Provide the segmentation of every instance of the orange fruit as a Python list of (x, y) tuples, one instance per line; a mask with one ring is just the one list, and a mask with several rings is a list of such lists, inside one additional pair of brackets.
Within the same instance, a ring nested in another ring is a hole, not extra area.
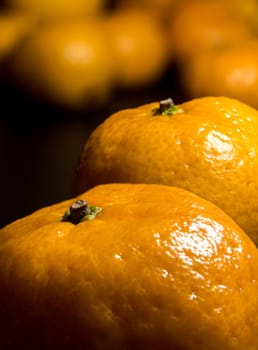
[(118, 88), (121, 87), (126, 89), (142, 87), (155, 82), (162, 76), (167, 67), (168, 59), (167, 43), (165, 37), (163, 29), (158, 21), (148, 13), (137, 9), (126, 10), (117, 10), (112, 12), (107, 19), (107, 36), (109, 36), (109, 43), (110, 49), (114, 54), (114, 66), (116, 69), (117, 82)]
[(171, 12), (167, 24), (167, 42), (173, 54), (177, 58), (177, 62), (181, 64), (195, 53), (203, 49), (220, 46), (219, 47), (232, 43), (240, 43), (254, 35), (253, 30), (244, 16), (241, 16), (238, 10), (237, 10), (226, 1), (214, 0), (192, 0), (184, 1), (178, 5), (175, 11)]
[(256, 175), (258, 171), (258, 111), (237, 100), (225, 97), (212, 97), (207, 96), (190, 100), (176, 106), (170, 99), (139, 106), (135, 108), (121, 110), (105, 119), (91, 134), (87, 139), (80, 155), (74, 179), (74, 193), (79, 193), (97, 184), (115, 182), (146, 183), (159, 183), (181, 187), (191, 191), (209, 200), (219, 206), (232, 217), (249, 235), (258, 245), (258, 218), (257, 214), (258, 180)]
[(107, 1), (105, 0), (91, 0), (87, 1), (83, 0), (31, 0), (2, 0), (8, 8), (34, 13), (46, 17), (66, 16), (81, 15), (90, 15), (90, 16), (98, 14), (104, 9)]
[(258, 39), (255, 38), (239, 45), (228, 46), (221, 48), (205, 51), (197, 52), (180, 71), (180, 81), (183, 88), (190, 98), (211, 95), (218, 96), (222, 95), (238, 99), (258, 109)]
[(240, 0), (228, 0), (229, 3), (236, 8), (243, 17), (245, 17), (251, 27), (252, 27), (256, 34), (258, 33), (257, 17), (258, 11), (258, 4), (257, 0), (248, 0), (244, 1)]
[(112, 94), (113, 84), (113, 62), (111, 53), (107, 54), (108, 50), (103, 22), (101, 18), (88, 20), (78, 19), (60, 20), (50, 21), (41, 26), (31, 35), (14, 51), (9, 63), (9, 75), (12, 83), (27, 94), (45, 102), (66, 108), (77, 109), (90, 105), (94, 108), (106, 103)]
[(132, 9), (133, 8), (141, 9), (145, 11), (148, 11), (154, 16), (161, 20), (166, 20), (167, 14), (171, 11), (173, 11), (178, 2), (177, 0), (114, 0), (114, 1), (116, 8)]
[(21, 345), (28, 350), (58, 349), (111, 350), (170, 349), (213, 350), (217, 349), (232, 350), (256, 350), (258, 346), (257, 328), (258, 324), (258, 253), (254, 244), (235, 222), (220, 209), (204, 199), (182, 189), (161, 185), (127, 184), (107, 184), (93, 189), (75, 198), (43, 208), (2, 228), (0, 232), (0, 345), (3, 350), (18, 349)]
[(23, 39), (25, 37), (30, 34), (35, 27), (38, 21), (37, 17), (22, 11), (18, 11), (2, 10), (0, 13), (0, 30), (1, 34), (0, 39), (0, 62), (2, 62), (15, 48)]

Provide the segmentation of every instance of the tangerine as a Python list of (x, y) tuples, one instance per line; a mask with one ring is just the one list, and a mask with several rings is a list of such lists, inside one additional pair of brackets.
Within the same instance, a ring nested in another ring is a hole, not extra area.
[(80, 349), (91, 350), (107, 349), (111, 350), (132, 349), (167, 350), (175, 349), (202, 350), (256, 350), (258, 346), (257, 328), (258, 324), (258, 252), (252, 241), (227, 214), (211, 203), (183, 189), (162, 185), (128, 184), (108, 184), (94, 188), (78, 197), (43, 208), (2, 228), (0, 232), (0, 345), (2, 350), (17, 350), (21, 345), (28, 350)]
[(38, 19), (37, 16), (29, 14), (23, 11), (5, 10), (0, 11), (0, 30), (1, 34), (0, 39), (0, 62), (2, 63), (12, 52), (21, 41), (28, 35), (32, 32), (38, 23)]
[(9, 60), (8, 69), (8, 76), (12, 84), (16, 86), (27, 95), (43, 102), (63, 107), (69, 109), (81, 109), (88, 105), (95, 107), (106, 103), (112, 94), (113, 84), (113, 60), (111, 54), (107, 54), (108, 48), (106, 44), (106, 37), (102, 19), (100, 18), (89, 19), (81, 18), (71, 18), (48, 21), (43, 24), (21, 43), (13, 53)]
[(214, 0), (196, 0), (190, 1), (183, 1), (169, 14), (166, 26), (167, 32), (167, 41), (172, 53), (172, 58), (176, 57), (177, 62), (180, 66), (193, 54), (201, 50), (214, 47), (222, 47), (231, 44), (240, 43), (254, 36), (254, 31), (244, 16), (240, 15), (239, 11), (231, 4), (226, 1)]
[(182, 87), (186, 94), (191, 98), (210, 95), (217, 96), (222, 95), (238, 99), (250, 105), (255, 108), (258, 108), (258, 39), (254, 38), (241, 44), (233, 45), (197, 52), (189, 60), (180, 70), (180, 82)]
[(168, 54), (167, 43), (163, 29), (158, 20), (152, 16), (149, 12), (145, 12), (139, 9), (120, 9), (112, 12), (107, 18), (107, 33), (110, 49), (113, 53), (114, 65), (116, 69), (117, 84), (118, 88), (128, 89), (142, 87), (152, 83), (161, 78), (167, 67), (168, 61)]
[(34, 14), (41, 16), (50, 18), (63, 16), (67, 17), (72, 16), (82, 16), (80, 15), (89, 16), (94, 16), (100, 14), (105, 8), (107, 1), (105, 0), (92, 0), (88, 1), (82, 0), (54, 0), (56, 1), (48, 0), (2, 0), (5, 6), (13, 10), (19, 10)]
[(177, 105), (170, 99), (139, 106), (135, 108), (123, 109), (111, 115), (95, 128), (86, 141), (79, 158), (74, 178), (74, 190), (77, 194), (97, 184), (115, 182), (146, 183), (159, 183), (181, 187), (193, 192), (209, 200), (219, 206), (235, 220), (249, 235), (258, 245), (258, 181), (257, 177), (258, 169), (258, 111), (250, 106), (236, 99), (225, 97), (207, 96), (193, 99)]

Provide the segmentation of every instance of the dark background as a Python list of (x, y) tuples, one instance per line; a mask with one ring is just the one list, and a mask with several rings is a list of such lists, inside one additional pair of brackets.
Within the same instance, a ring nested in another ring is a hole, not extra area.
[(176, 70), (172, 67), (168, 69), (160, 79), (151, 85), (137, 90), (123, 91), (116, 91), (110, 101), (100, 108), (71, 111), (63, 110), (55, 106), (44, 105), (23, 95), (19, 91), (15, 91), (4, 83), (0, 87), (0, 104), (1, 108), (0, 119), (0, 137), (1, 191), (0, 195), (1, 203), (0, 225), (1, 227), (44, 206), (47, 206), (71, 197), (71, 188), (74, 171), (82, 148), (92, 130), (107, 117), (116, 111), (125, 108), (134, 107), (138, 105), (160, 100), (171, 96), (177, 104), (184, 100), (178, 86)]

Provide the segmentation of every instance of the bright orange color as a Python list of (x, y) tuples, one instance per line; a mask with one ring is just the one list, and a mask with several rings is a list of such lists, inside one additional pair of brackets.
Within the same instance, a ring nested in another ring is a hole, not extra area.
[(168, 59), (168, 54), (167, 43), (163, 29), (158, 21), (147, 12), (135, 9), (133, 10), (117, 10), (112, 12), (107, 19), (107, 33), (109, 33), (109, 51), (114, 52), (114, 62), (113, 64), (117, 71), (117, 83), (118, 87), (127, 88), (136, 88), (144, 86), (158, 80), (162, 75), (167, 67)]
[(105, 34), (101, 18), (92, 20), (76, 19), (51, 21), (42, 26), (23, 42), (13, 54), (10, 60), (10, 70), (12, 79), (17, 86), (28, 94), (37, 97), (45, 102), (52, 103), (65, 108), (81, 108), (87, 105), (95, 107), (107, 102), (112, 94), (113, 82), (113, 63), (112, 56), (106, 43)]
[(16, 10), (23, 10), (27, 12), (34, 13), (46, 17), (68, 16), (79, 15), (90, 15), (90, 16), (98, 14), (105, 8), (106, 0), (2, 0), (9, 8)]
[(0, 13), (0, 62), (7, 58), (24, 37), (31, 33), (35, 27), (38, 21), (38, 17), (28, 14), (27, 12), (19, 11), (2, 10)]
[[(133, 8), (141, 9), (145, 11), (150, 11), (151, 15), (155, 16), (161, 20), (166, 20), (167, 16), (170, 11), (173, 11), (176, 6), (177, 6), (178, 0), (117, 0), (116, 2), (115, 0), (116, 6), (116, 7), (120, 8), (129, 9), (129, 10)], [(185, 0), (181, 0), (179, 1), (183, 1)]]
[(223, 97), (207, 97), (194, 99), (177, 106), (175, 111), (172, 110), (172, 115), (153, 115), (153, 109), (158, 109), (160, 103), (156, 102), (134, 108), (121, 110), (111, 116), (96, 128), (86, 142), (80, 158), (74, 181), (76, 194), (96, 184), (113, 182), (152, 183), (161, 183), (185, 188), (215, 203), (227, 212), (249, 235), (258, 245), (258, 220), (257, 209), (258, 187), (258, 139), (257, 135), (258, 125), (258, 111), (235, 99)]
[(257, 350), (258, 346), (258, 279), (258, 252), (252, 241), (221, 209), (189, 192), (173, 187), (159, 185), (109, 184), (94, 188), (78, 197), (103, 208), (94, 220), (74, 224), (61, 221), (64, 213), (74, 200), (68, 200), (42, 209), (3, 228), (0, 232), (0, 346), (2, 350), (18, 349), (21, 343), (27, 350), (59, 349), (110, 350), (168, 350), (173, 349), (204, 350)]
[(219, 46), (219, 47), (234, 43), (240, 43), (254, 35), (253, 30), (247, 21), (245, 17), (240, 15), (238, 11), (226, 1), (222, 0), (190, 0), (188, 1), (182, 1), (181, 6), (180, 3), (175, 11), (171, 12), (170, 20), (167, 25), (167, 39), (173, 55), (177, 57), (178, 64), (180, 64), (189, 58), (192, 54), (200, 51), (200, 50)]
[(236, 8), (243, 17), (244, 16), (257, 35), (258, 31), (257, 17), (258, 13), (258, 4), (257, 0), (244, 0), (246, 1), (240, 0), (227, 0), (230, 4)]
[(222, 95), (238, 99), (258, 109), (258, 39), (255, 38), (239, 45), (229, 46), (222, 48), (199, 52), (192, 56), (187, 65), (182, 68), (180, 75), (181, 83), (184, 90), (191, 98), (210, 95), (218, 96)]

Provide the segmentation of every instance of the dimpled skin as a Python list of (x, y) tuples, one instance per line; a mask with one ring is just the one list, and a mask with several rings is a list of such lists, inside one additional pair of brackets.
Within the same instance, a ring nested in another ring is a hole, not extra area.
[(118, 182), (147, 183), (160, 183), (180, 187), (191, 191), (209, 200), (219, 206), (237, 222), (250, 236), (258, 244), (258, 176), (258, 111), (235, 99), (224, 97), (205, 96), (187, 101), (176, 107), (183, 109), (183, 113), (166, 116), (160, 115), (153, 116), (153, 109), (158, 108), (159, 103), (152, 103), (134, 108), (120, 111), (112, 115), (96, 128), (86, 142), (76, 169), (74, 183), (75, 193), (77, 194), (92, 186), (102, 183)]
[(90, 204), (100, 206), (103, 210), (92, 220), (75, 224), (60, 221), (64, 213), (74, 200), (69, 200), (44, 208), (1, 229), (0, 234), (0, 350), (18, 349), (21, 343), (26, 350), (45, 349), (123, 350), (222, 349), (256, 350), (258, 346), (257, 328), (258, 324), (258, 252), (253, 242), (220, 208), (188, 191), (170, 186), (143, 184), (109, 184), (98, 186), (79, 196)]

